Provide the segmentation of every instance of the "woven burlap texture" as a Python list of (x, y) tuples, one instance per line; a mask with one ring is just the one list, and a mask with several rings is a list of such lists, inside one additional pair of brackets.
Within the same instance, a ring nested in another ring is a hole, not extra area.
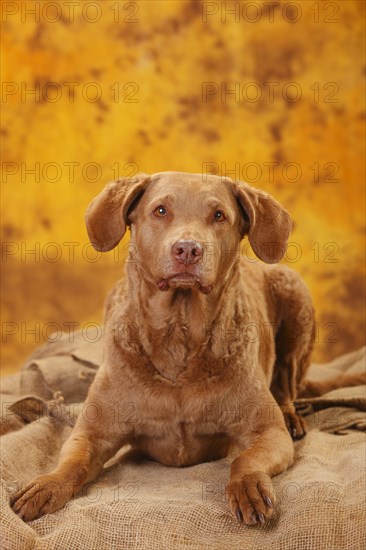
[[(247, 527), (231, 517), (223, 494), (229, 473), (230, 459), (184, 468), (169, 468), (137, 456), (124, 448), (106, 466), (102, 475), (59, 511), (26, 524), (15, 515), (9, 505), (9, 495), (37, 475), (51, 470), (57, 462), (60, 447), (69, 434), (101, 359), (101, 343), (85, 343), (78, 334), (72, 343), (66, 335), (59, 342), (46, 345), (37, 350), (18, 374), (2, 379), (2, 429), (6, 434), (1, 437), (1, 548), (5, 550), (52, 549), (68, 550), (89, 549), (244, 549), (361, 549), (366, 547), (365, 499), (366, 479), (365, 417), (366, 401), (365, 387), (344, 388), (308, 402), (306, 414), (311, 430), (304, 440), (295, 443), (296, 457), (293, 468), (273, 479), (278, 502), (272, 519), (263, 527)], [(344, 356), (325, 366), (311, 366), (315, 377), (330, 377), (333, 372), (364, 368), (365, 349)]]

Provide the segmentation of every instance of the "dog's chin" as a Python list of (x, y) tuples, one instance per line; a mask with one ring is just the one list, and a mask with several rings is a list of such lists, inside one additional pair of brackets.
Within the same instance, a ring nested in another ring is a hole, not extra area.
[(163, 291), (167, 291), (170, 289), (189, 289), (196, 290), (204, 294), (210, 293), (212, 289), (212, 285), (204, 284), (199, 277), (193, 274), (187, 273), (179, 273), (158, 280), (158, 286), (159, 290)]

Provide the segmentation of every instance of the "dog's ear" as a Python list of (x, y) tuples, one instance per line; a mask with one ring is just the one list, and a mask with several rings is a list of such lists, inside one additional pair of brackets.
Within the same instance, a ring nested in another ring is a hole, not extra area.
[(232, 182), (233, 191), (243, 215), (244, 221), (242, 228), (242, 237), (247, 233), (251, 245), (257, 257), (265, 262), (270, 264), (279, 262), (285, 253), (288, 239), (292, 228), (292, 222), (289, 213), (276, 201), (266, 193), (260, 190), (253, 188), (244, 182)]
[(128, 215), (131, 210), (136, 204), (138, 200), (144, 192), (150, 180), (149, 176), (145, 174), (139, 174), (131, 178), (118, 180), (107, 185), (96, 198), (95, 197), (86, 210), (85, 221), (88, 234), (91, 243), (96, 250), (104, 252), (113, 249), (120, 241), (125, 234), (128, 223)]

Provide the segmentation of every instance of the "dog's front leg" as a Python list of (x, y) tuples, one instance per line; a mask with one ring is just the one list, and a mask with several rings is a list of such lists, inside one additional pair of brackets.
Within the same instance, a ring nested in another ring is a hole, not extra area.
[(236, 443), (240, 448), (247, 447), (234, 460), (231, 465), (230, 480), (226, 487), (226, 494), (231, 511), (237, 519), (248, 525), (264, 524), (267, 519), (272, 515), (275, 499), (271, 477), (284, 471), (293, 463), (294, 450), (291, 438), (286, 428), (281, 411), (276, 403), (268, 396), (272, 411), (272, 418), (266, 422), (262, 420), (256, 425), (245, 436), (236, 438)]
[[(78, 492), (84, 484), (95, 479), (102, 469), (105, 462), (116, 453), (119, 448), (128, 442), (128, 427), (113, 424), (113, 411), (105, 407), (97, 410), (102, 411), (101, 417), (96, 420), (89, 419), (84, 415), (80, 415), (73, 431), (68, 439), (62, 447), (58, 464), (54, 470), (47, 474), (37, 476), (26, 486), (13, 495), (10, 502), (13, 509), (24, 521), (30, 521), (45, 514), (52, 513), (58, 510)], [(84, 410), (90, 406), (95, 407), (95, 400), (87, 399)]]

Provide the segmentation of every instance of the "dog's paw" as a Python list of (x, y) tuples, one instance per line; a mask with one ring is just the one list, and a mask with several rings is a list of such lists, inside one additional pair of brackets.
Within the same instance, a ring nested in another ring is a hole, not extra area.
[(301, 439), (306, 435), (307, 431), (307, 427), (304, 418), (299, 415), (295, 412), (283, 411), (284, 417), (287, 428), (293, 440), (297, 440)]
[(43, 515), (52, 513), (63, 507), (64, 505), (73, 495), (72, 487), (62, 482), (57, 475), (53, 474), (42, 475), (37, 477), (24, 488), (16, 492), (10, 499), (10, 504), (14, 512), (18, 514), (20, 518), (26, 521), (31, 521)]
[(230, 480), (226, 487), (226, 496), (232, 513), (241, 523), (243, 520), (246, 525), (251, 526), (265, 523), (272, 516), (275, 499), (272, 482), (270, 477), (264, 473), (259, 472), (245, 475), (241, 478), (237, 480)]

